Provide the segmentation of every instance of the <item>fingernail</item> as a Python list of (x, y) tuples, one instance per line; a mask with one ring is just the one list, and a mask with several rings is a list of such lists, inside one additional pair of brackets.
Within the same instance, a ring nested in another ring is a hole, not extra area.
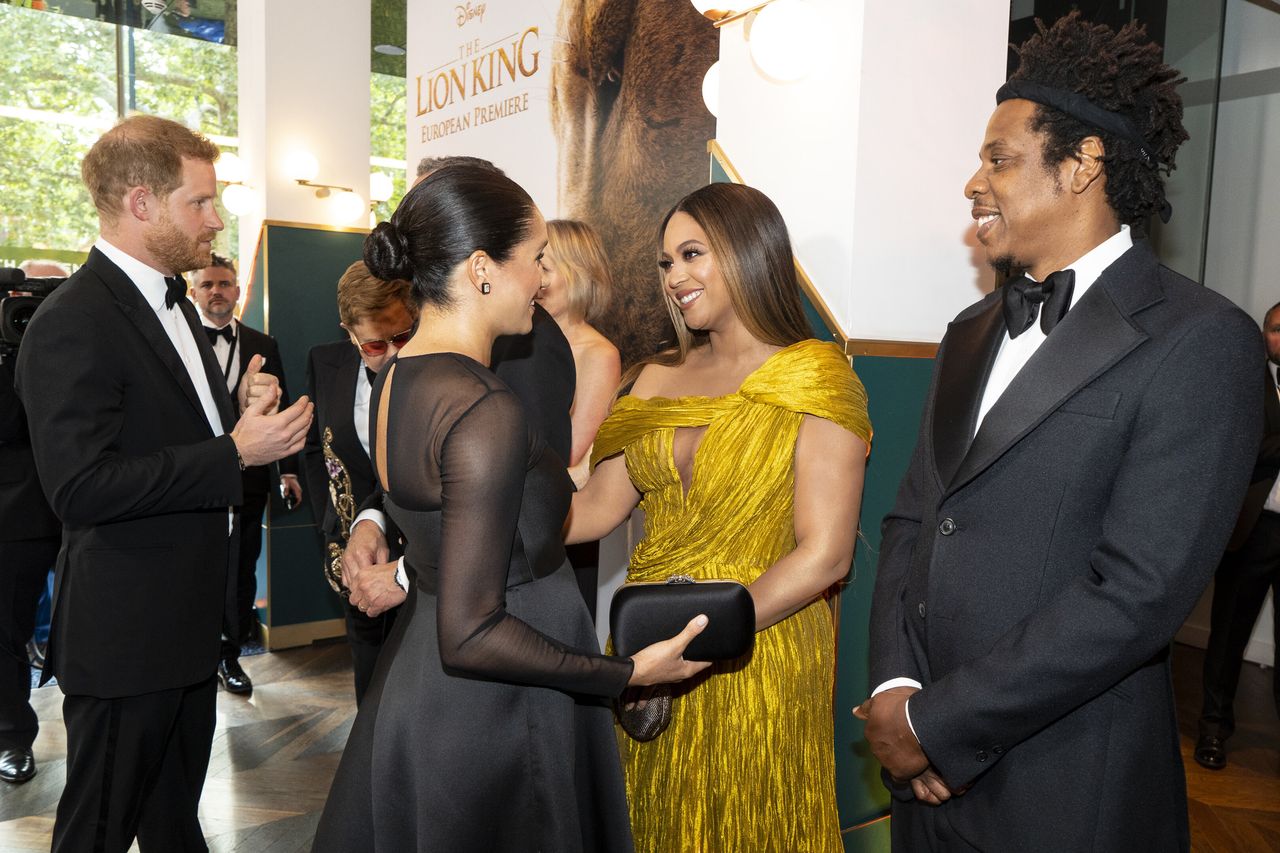
[(708, 622), (708, 617), (705, 615), (699, 615), (695, 620), (696, 624), (700, 627), (705, 626)]

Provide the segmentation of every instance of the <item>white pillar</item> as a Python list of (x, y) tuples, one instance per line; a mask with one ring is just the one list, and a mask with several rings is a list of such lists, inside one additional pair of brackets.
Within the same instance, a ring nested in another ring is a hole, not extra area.
[(794, 83), (772, 82), (756, 69), (750, 54), (751, 18), (726, 25), (721, 31), (718, 142), (744, 181), (766, 192), (779, 206), (791, 231), (796, 254), (850, 339), (939, 341), (949, 319), (992, 286), (992, 278), (976, 249), (963, 185), (977, 167), (977, 154), (998, 86), (1004, 81), (1010, 6), (988, 0), (803, 0), (817, 12), (821, 25), (803, 49), (816, 54), (809, 75)]
[(317, 199), (313, 190), (300, 186), (287, 175), (287, 159), (297, 151), (308, 151), (320, 165), (315, 181), (351, 188), (368, 204), (370, 167), (370, 0), (240, 0), (238, 60), (241, 157), (245, 165), (245, 182), (257, 192), (258, 208), (240, 220), (240, 257), (244, 265), (252, 259), (264, 219), (308, 225), (367, 227), (368, 217), (340, 222), (335, 216), (332, 199)]

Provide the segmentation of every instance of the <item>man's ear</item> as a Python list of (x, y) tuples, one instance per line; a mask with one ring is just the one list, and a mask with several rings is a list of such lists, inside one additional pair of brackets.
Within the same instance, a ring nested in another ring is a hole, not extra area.
[(1072, 192), (1079, 194), (1084, 192), (1105, 175), (1104, 161), (1105, 148), (1101, 139), (1096, 136), (1089, 136), (1080, 141), (1075, 152), (1070, 184)]
[(129, 187), (124, 199), (124, 209), (126, 213), (136, 219), (143, 221), (148, 221), (155, 216), (158, 208), (158, 201), (148, 188), (143, 186)]

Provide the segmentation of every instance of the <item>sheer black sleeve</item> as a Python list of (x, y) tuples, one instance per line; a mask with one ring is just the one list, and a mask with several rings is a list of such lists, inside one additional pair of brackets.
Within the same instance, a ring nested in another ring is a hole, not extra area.
[(630, 659), (580, 653), (546, 636), (506, 611), (504, 592), (522, 498), (529, 452), (528, 431), (520, 401), (507, 390), (490, 390), (455, 420), (438, 444), (441, 517), (441, 551), (439, 563), (438, 633), (442, 662), (446, 667), (498, 680), (547, 686), (573, 692), (605, 696), (620, 695), (634, 669)]

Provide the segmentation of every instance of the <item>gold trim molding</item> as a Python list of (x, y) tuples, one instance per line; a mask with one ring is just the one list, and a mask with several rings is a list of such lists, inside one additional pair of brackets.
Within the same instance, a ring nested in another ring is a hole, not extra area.
[(328, 225), (269, 219), (265, 219), (262, 224), (264, 228), (268, 226), (278, 226), (302, 229), (332, 232), (370, 234), (370, 229), (366, 228)]
[(936, 357), (938, 344), (925, 342), (878, 340), (846, 340), (845, 353), (852, 358), (859, 356), (878, 356), (908, 358), (923, 358), (932, 359)]
[(339, 637), (345, 634), (345, 621), (341, 618), (271, 627), (264, 624), (262, 629), (264, 647), (269, 651), (308, 645), (317, 640)]

